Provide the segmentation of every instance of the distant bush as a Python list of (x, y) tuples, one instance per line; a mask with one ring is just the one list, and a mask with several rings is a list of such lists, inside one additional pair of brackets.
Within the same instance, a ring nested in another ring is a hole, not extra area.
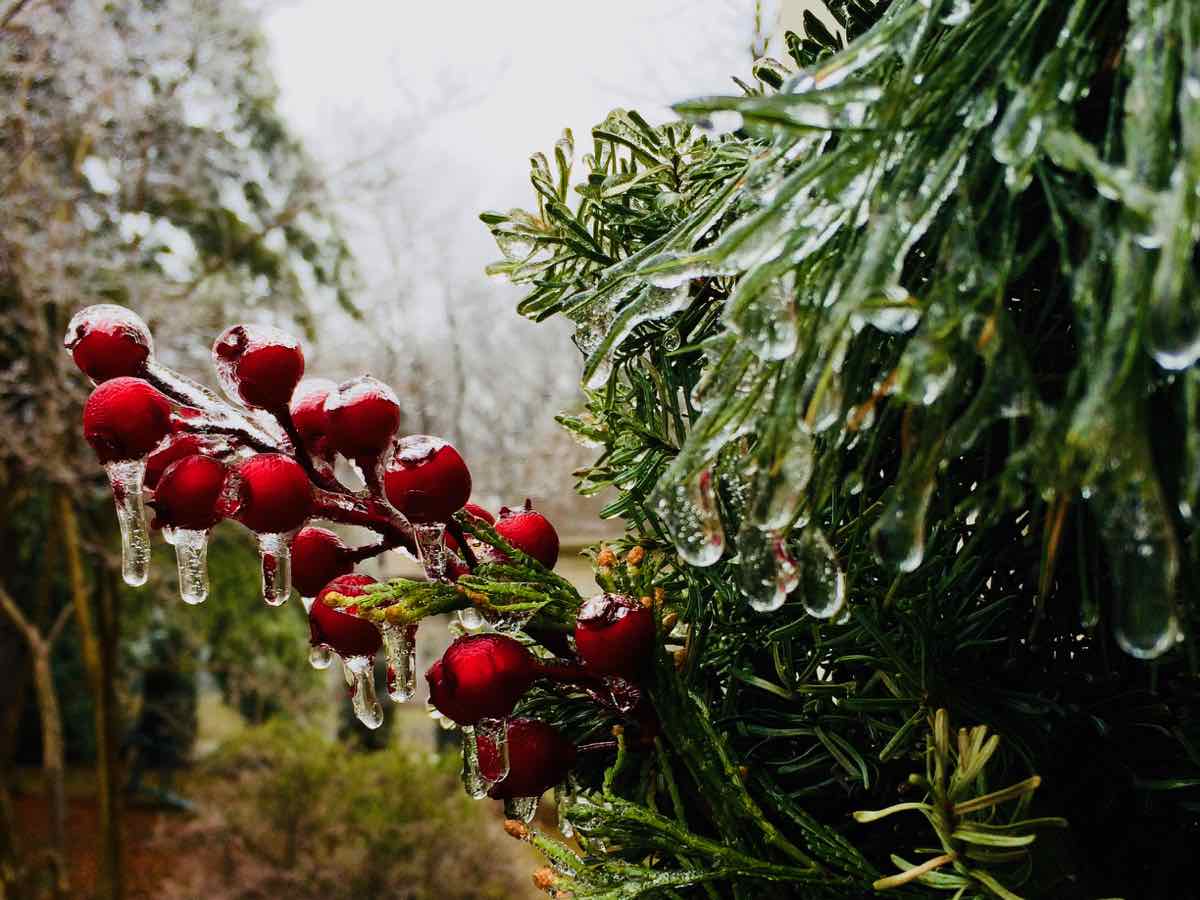
[(205, 760), (193, 795), (202, 806), (201, 816), (184, 837), (188, 845), (179, 855), (180, 865), (160, 894), (164, 899), (203, 896), (210, 900), (240, 900), (284, 896), (297, 900), (371, 897), (406, 898), (509, 898), (531, 895), (529, 875), (538, 862), (524, 846), (505, 837), (491, 806), (468, 800), (459, 783), (456, 760), (401, 747), (371, 754), (352, 753), (317, 734), (279, 718), (240, 735)]

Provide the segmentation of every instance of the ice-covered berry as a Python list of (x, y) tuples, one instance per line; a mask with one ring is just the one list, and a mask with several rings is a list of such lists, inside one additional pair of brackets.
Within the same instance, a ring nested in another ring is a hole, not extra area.
[(294, 537), (291, 545), (292, 583), (303, 597), (314, 596), (333, 580), (352, 571), (354, 563), (350, 556), (350, 550), (337, 534), (327, 529), (313, 526), (308, 526), (301, 529)]
[(374, 461), (388, 449), (400, 424), (401, 412), (398, 398), (389, 386), (367, 374), (343, 383), (326, 399), (325, 406), (328, 422), (328, 440), (332, 449), (349, 459), (357, 461)]
[(192, 530), (210, 529), (223, 517), (222, 495), (227, 473), (227, 466), (217, 459), (199, 454), (192, 454), (171, 463), (162, 474), (155, 491), (153, 504), (159, 525)]
[(575, 632), (576, 650), (586, 667), (602, 674), (634, 678), (645, 670), (652, 656), (656, 635), (653, 613), (635, 599), (622, 595), (605, 593), (597, 595), (583, 604), (578, 613)]
[(365, 593), (368, 586), (375, 583), (375, 579), (365, 575), (347, 574), (330, 581), (318, 594), (309, 612), (310, 640), (313, 645), (327, 645), (344, 658), (363, 656), (369, 657), (377, 653), (382, 645), (382, 638), (379, 629), (372, 623), (351, 614), (355, 607), (346, 607), (351, 612), (345, 612), (326, 605), (323, 598), (330, 593), (337, 593), (344, 596), (360, 596)]
[(337, 391), (337, 384), (331, 380), (321, 378), (303, 379), (297, 386), (291, 398), (290, 411), (292, 421), (305, 447), (311, 455), (320, 459), (330, 459), (334, 453), (328, 442), (329, 419), (325, 406), (327, 398)]
[(480, 773), (490, 782), (494, 782), (487, 795), (495, 799), (509, 799), (525, 797), (539, 797), (547, 790), (563, 782), (575, 764), (577, 753), (575, 745), (553, 726), (539, 720), (524, 718), (514, 718), (506, 721), (509, 772), (501, 778), (502, 765), (494, 737), (481, 730), (477, 735), (477, 749)]
[(548, 568), (553, 568), (557, 561), (559, 552), (559, 537), (553, 525), (539, 512), (533, 509), (531, 501), (527, 499), (523, 508), (513, 510), (503, 507), (495, 526), (496, 532), (515, 548), (534, 558)]
[(145, 380), (131, 377), (117, 377), (105, 381), (93, 391), (84, 408), (83, 419), (84, 437), (94, 450), (102, 463), (125, 461), (142, 458), (149, 454), (170, 431), (171, 402)]
[(202, 452), (208, 448), (208, 442), (198, 435), (185, 433), (174, 433), (162, 445), (148, 456), (146, 462), (145, 485), (150, 488), (155, 488), (166, 468), (176, 461)]
[(217, 374), (223, 388), (231, 398), (248, 406), (270, 410), (280, 410), (287, 406), (304, 372), (304, 356), (298, 341), (281, 330), (265, 325), (243, 324), (230, 327), (218, 337), (213, 347), (213, 356)]
[(484, 718), (502, 718), (511, 713), (516, 704), (538, 676), (538, 663), (529, 651), (514, 639), (500, 634), (489, 633), (460, 637), (449, 645), (441, 658), (428, 669), (426, 676), (429, 685), (431, 702), (444, 715), (462, 725), (472, 724)]
[(280, 454), (267, 453), (256, 455), (241, 462), (236, 469), (237, 497), (237, 518), (249, 529), (261, 534), (279, 534), (291, 531), (301, 526), (310, 514), (313, 500), (311, 483), (303, 468), (293, 458)]
[(388, 502), (415, 523), (443, 522), (464, 506), (470, 496), (471, 486), (470, 472), (461, 456), (453, 446), (439, 438), (423, 435), (411, 435), (400, 440), (387, 463), (384, 475), (384, 488)]
[(84, 308), (75, 314), (68, 325), (63, 345), (71, 352), (77, 367), (97, 384), (117, 377), (142, 375), (153, 350), (153, 343), (147, 324), (135, 313), (127, 308), (110, 304), (99, 304)]

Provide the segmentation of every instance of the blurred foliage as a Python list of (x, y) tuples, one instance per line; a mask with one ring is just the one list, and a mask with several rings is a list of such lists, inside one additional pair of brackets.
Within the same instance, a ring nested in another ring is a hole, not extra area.
[[(559, 420), (599, 453), (578, 488), (620, 492), (605, 512), (629, 525), (618, 552), (638, 543), (660, 561), (619, 583), (639, 596), (662, 589), (675, 665), (661, 658), (651, 694), (664, 730), (653, 752), (631, 738), (575, 807), (586, 854), (548, 846), (579, 896), (630, 897), (671, 890), (690, 895), (861, 897), (873, 883), (927, 897), (1194, 895), (1186, 862), (1200, 832), (1200, 720), (1195, 619), (1200, 327), (1196, 286), (1200, 6), (1169, 0), (996, 0), (847, 0), (829, 5), (845, 34), (806, 16), (805, 35), (787, 37), (791, 64), (761, 59), (739, 96), (698, 98), (675, 107), (687, 121), (654, 126), (620, 109), (595, 128), (579, 181), (571, 135), (531, 159), (536, 208), (483, 214), (505, 258), (489, 269), (528, 288), (518, 310), (532, 318), (568, 317), (585, 360), (586, 410)], [(1067, 817), (1070, 831), (1037, 833), (1027, 824), (981, 848), (937, 824), (951, 846), (929, 851), (902, 816), (853, 824), (850, 813), (925, 796), (951, 810), (1040, 775), (1038, 793), (1012, 794), (982, 830), (1032, 815)], [(1003, 736), (963, 795), (920, 773), (939, 708), (966, 727), (986, 724)], [(584, 739), (606, 737), (612, 724), (578, 696), (536, 697), (537, 711)]]
[(193, 871), (186, 865), (162, 888), (164, 897), (252, 898), (283, 895), (296, 898), (346, 898), (377, 896), (412, 898), (506, 898), (528, 894), (528, 868), (533, 859), (520, 845), (498, 835), (487, 808), (474, 803), (458, 787), (458, 760), (394, 748), (387, 753), (349, 754), (341, 747), (282, 718), (249, 730), (214, 753), (198, 774), (205, 784), (206, 808), (188, 841), (198, 847), (224, 847), (225, 871)]

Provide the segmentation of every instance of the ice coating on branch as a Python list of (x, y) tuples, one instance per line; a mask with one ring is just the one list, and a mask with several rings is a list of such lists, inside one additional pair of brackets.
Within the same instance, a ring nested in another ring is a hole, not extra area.
[(417, 545), (419, 560), (422, 564), (426, 575), (432, 581), (445, 579), (448, 559), (445, 524), (441, 522), (413, 525), (413, 532)]
[(727, 302), (727, 318), (731, 331), (739, 335), (756, 356), (763, 360), (770, 361), (786, 359), (796, 352), (799, 332), (797, 317), (794, 273), (789, 271), (777, 279), (777, 266), (764, 266), (760, 277), (755, 278), (755, 273), (746, 274)]
[(110, 304), (97, 304), (80, 309), (70, 320), (64, 338), (64, 347), (71, 353), (76, 364), (94, 383), (100, 383), (115, 377), (142, 375), (153, 352), (153, 341), (146, 323), (133, 311), (121, 306)]
[(504, 799), (504, 813), (506, 818), (516, 820), (527, 824), (533, 821), (536, 814), (540, 797), (511, 797)]
[(296, 430), (309, 453), (318, 459), (330, 460), (335, 452), (328, 442), (329, 420), (325, 405), (328, 397), (337, 392), (338, 386), (333, 380), (322, 378), (307, 378), (299, 382), (292, 395), (290, 406), (290, 414)]
[(260, 553), (262, 578), (261, 583), (263, 599), (271, 606), (279, 606), (286, 602), (292, 592), (291, 577), (290, 536), (284, 534), (262, 533), (258, 535), (258, 545)]
[(373, 666), (373, 658), (364, 656), (353, 656), (342, 659), (344, 676), (350, 691), (353, 710), (356, 716), (363, 725), (371, 729), (376, 729), (382, 725), (383, 717), (382, 707), (377, 698), (375, 690)]
[(798, 586), (805, 611), (815, 618), (830, 619), (842, 612), (847, 599), (846, 576), (829, 541), (821, 530), (814, 525), (808, 525), (790, 545), (800, 577)]
[(483, 750), (486, 754), (486, 770), (481, 763), (481, 774), (489, 789), (498, 782), (507, 777), (511, 769), (508, 738), (508, 725), (506, 719), (485, 718), (479, 721), (475, 727), (477, 740), (481, 740)]
[(412, 699), (416, 690), (416, 645), (417, 625), (399, 624), (384, 624), (381, 630), (387, 668), (387, 689), (390, 699), (397, 703), (406, 702)]
[(105, 467), (114, 499), (121, 536), (122, 562), (122, 578), (129, 586), (140, 586), (145, 584), (148, 578), (151, 549), (143, 491), (145, 464), (143, 459), (119, 462), (109, 462)]
[(176, 551), (180, 594), (182, 600), (187, 604), (196, 605), (207, 599), (209, 591), (209, 582), (207, 568), (208, 529), (195, 529), (182, 528), (173, 530), (174, 538), (173, 543)]
[(721, 558), (725, 547), (725, 535), (716, 504), (712, 469), (704, 468), (682, 484), (675, 481), (671, 470), (667, 471), (660, 480), (651, 498), (651, 507), (666, 527), (680, 556), (689, 564), (698, 567), (706, 567), (714, 564)]
[(765, 530), (779, 530), (790, 526), (801, 511), (806, 495), (806, 490), (814, 469), (812, 440), (810, 436), (798, 430), (788, 436), (789, 444), (784, 450), (759, 465), (749, 517), (756, 525)]

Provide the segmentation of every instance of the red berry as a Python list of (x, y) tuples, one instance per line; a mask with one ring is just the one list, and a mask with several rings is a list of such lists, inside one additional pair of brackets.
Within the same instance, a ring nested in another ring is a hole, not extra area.
[(145, 457), (170, 431), (171, 401), (146, 381), (130, 377), (117, 377), (104, 382), (93, 391), (84, 408), (83, 419), (84, 437), (94, 450), (102, 463), (126, 461)]
[(298, 341), (288, 334), (270, 326), (245, 324), (230, 327), (214, 342), (213, 355), (218, 376), (223, 388), (230, 397), (252, 407), (274, 410), (286, 407), (304, 371), (304, 357)]
[[(327, 645), (344, 658), (359, 656), (373, 656), (381, 648), (382, 640), (379, 630), (373, 623), (329, 606), (323, 602), (327, 593), (337, 593), (346, 596), (360, 596), (366, 593), (365, 587), (375, 583), (375, 579), (365, 575), (347, 574), (330, 581), (317, 595), (309, 611), (310, 640), (313, 645)], [(355, 607), (346, 607), (353, 612)]]
[(290, 409), (292, 421), (306, 448), (312, 456), (322, 459), (329, 459), (333, 452), (328, 441), (329, 418), (325, 408), (326, 398), (337, 391), (337, 385), (329, 379), (314, 378), (301, 381), (292, 395)]
[(279, 454), (259, 454), (241, 462), (237, 467), (238, 487), (237, 518), (249, 529), (260, 534), (272, 534), (289, 532), (301, 526), (310, 514), (312, 505), (312, 488), (305, 470), (290, 457)]
[(384, 490), (390, 503), (413, 522), (422, 523), (446, 521), (467, 502), (471, 489), (471, 475), (463, 459), (454, 447), (439, 438), (423, 435), (413, 435), (400, 439), (384, 473)]
[(76, 365), (97, 384), (116, 377), (142, 375), (152, 351), (152, 339), (146, 324), (137, 314), (123, 307), (109, 304), (99, 304), (82, 309), (70, 320), (63, 345), (71, 352)]
[(656, 636), (655, 622), (651, 611), (632, 598), (614, 594), (600, 594), (586, 601), (578, 612), (575, 634), (576, 648), (580, 658), (588, 668), (602, 674), (633, 678), (645, 670), (653, 652)]
[[(551, 725), (538, 720), (523, 718), (515, 718), (507, 721), (507, 741), (510, 767), (507, 775), (495, 783), (487, 793), (494, 799), (508, 799), (522, 797), (539, 797), (547, 790), (564, 781), (576, 761), (576, 746)], [(494, 739), (481, 731), (477, 736), (478, 756), (480, 772), (490, 781), (499, 777), (501, 771), (499, 755)]]
[(516, 704), (538, 676), (538, 662), (527, 649), (512, 638), (499, 634), (490, 633), (460, 637), (448, 646), (441, 659), (435, 662), (426, 673), (431, 701), (439, 711), (461, 725), (473, 724), (483, 718), (502, 718), (511, 713)]
[(146, 462), (145, 485), (150, 488), (155, 488), (167, 467), (178, 460), (200, 453), (209, 447), (209, 443), (197, 435), (185, 433), (176, 433), (171, 435), (163, 445), (148, 456)]
[(532, 509), (531, 501), (527, 499), (524, 508), (516, 510), (502, 508), (494, 530), (510, 544), (537, 560), (547, 568), (553, 568), (557, 561), (559, 552), (559, 538), (552, 524), (540, 513)]
[(222, 517), (222, 494), (227, 473), (225, 463), (211, 457), (194, 454), (172, 462), (161, 475), (153, 500), (157, 520), (160, 525), (186, 529), (201, 530), (213, 527)]
[(293, 539), (291, 547), (292, 582), (302, 596), (314, 596), (326, 585), (334, 579), (352, 572), (354, 563), (349, 557), (349, 549), (336, 533), (324, 528), (309, 526), (300, 530)]
[(380, 456), (389, 446), (400, 424), (401, 412), (399, 401), (394, 392), (384, 383), (370, 376), (362, 376), (343, 383), (326, 400), (325, 407), (328, 418), (328, 438), (330, 446), (345, 457), (355, 460), (372, 460)]

